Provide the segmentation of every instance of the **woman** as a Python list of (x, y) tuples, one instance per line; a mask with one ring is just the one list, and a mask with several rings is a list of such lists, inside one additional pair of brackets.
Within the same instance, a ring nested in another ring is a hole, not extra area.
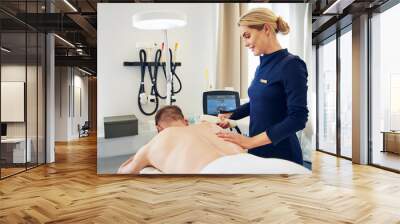
[(287, 34), (289, 31), (289, 25), (280, 17), (275, 15), (274, 11), (264, 8), (256, 8), (248, 12), (241, 17), (238, 23), (245, 46), (251, 50), (255, 56), (260, 56), (260, 63), (256, 70), (254, 78), (248, 90), (248, 93), (250, 101), (236, 109), (233, 113), (219, 115), (222, 121), (219, 125), (224, 128), (228, 126), (227, 122), (222, 120), (228, 118), (235, 120), (250, 116), (250, 120), (249, 137), (233, 133), (217, 133), (217, 135), (227, 141), (235, 143), (249, 150), (248, 152), (254, 155), (266, 158), (279, 158), (292, 161), (301, 165), (303, 164), (302, 153), (296, 132), (303, 129), (307, 121), (308, 114), (307, 103), (307, 69), (305, 63), (298, 57), (291, 54), (285, 49), (282, 48), (277, 38), (277, 33)]

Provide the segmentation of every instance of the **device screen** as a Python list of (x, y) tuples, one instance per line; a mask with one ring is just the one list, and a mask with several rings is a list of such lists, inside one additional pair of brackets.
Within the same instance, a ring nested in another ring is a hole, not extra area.
[(207, 98), (207, 114), (213, 115), (217, 115), (221, 110), (226, 111), (230, 111), (236, 109), (237, 105), (236, 104), (236, 100), (235, 95), (208, 95)]

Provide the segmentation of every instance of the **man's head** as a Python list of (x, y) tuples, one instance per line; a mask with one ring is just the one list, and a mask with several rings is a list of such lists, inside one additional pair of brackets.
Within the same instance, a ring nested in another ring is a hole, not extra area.
[(186, 126), (188, 125), (188, 121), (184, 118), (182, 111), (178, 106), (171, 105), (169, 106), (165, 106), (163, 107), (156, 113), (155, 118), (155, 122), (158, 132), (159, 132), (168, 127), (173, 127), (173, 126), (177, 127), (182, 126)]

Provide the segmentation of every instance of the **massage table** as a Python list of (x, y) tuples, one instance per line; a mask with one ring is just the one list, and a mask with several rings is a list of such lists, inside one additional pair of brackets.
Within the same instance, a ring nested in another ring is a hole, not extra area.
[[(199, 174), (311, 174), (311, 171), (304, 167), (300, 165), (290, 161), (281, 159), (271, 158), (263, 158), (259, 157), (246, 153), (240, 153), (240, 154), (225, 156), (218, 159), (210, 163), (199, 172)], [(157, 169), (152, 167), (146, 167), (140, 171), (140, 174), (169, 174), (167, 173), (163, 173)]]
[[(312, 172), (310, 170), (300, 165), (290, 161), (281, 159), (271, 158), (266, 158), (258, 157), (248, 153), (240, 153), (240, 154), (225, 156), (218, 159), (210, 163), (199, 172), (199, 174), (309, 174)], [(205, 121), (213, 123), (217, 123), (221, 121), (216, 116), (204, 115), (200, 115), (200, 121)], [(140, 174), (164, 174), (157, 169), (153, 167), (147, 167), (141, 170)], [(228, 119), (231, 128), (238, 126), (238, 122)]]

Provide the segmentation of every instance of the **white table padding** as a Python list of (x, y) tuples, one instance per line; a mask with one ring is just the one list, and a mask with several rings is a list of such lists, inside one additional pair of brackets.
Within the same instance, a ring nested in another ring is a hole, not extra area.
[(310, 170), (309, 170), (302, 166), (293, 162), (287, 160), (272, 158), (263, 158), (259, 157), (246, 153), (242, 153), (240, 154), (225, 156), (220, 158), (212, 162), (205, 167), (201, 172), (201, 174), (311, 174)]
[[(259, 157), (246, 153), (239, 154), (221, 157), (207, 165), (199, 174), (311, 174), (311, 171), (300, 165), (287, 160), (272, 158), (263, 158)], [(159, 170), (152, 167), (147, 167), (141, 170), (140, 174), (163, 174)]]

